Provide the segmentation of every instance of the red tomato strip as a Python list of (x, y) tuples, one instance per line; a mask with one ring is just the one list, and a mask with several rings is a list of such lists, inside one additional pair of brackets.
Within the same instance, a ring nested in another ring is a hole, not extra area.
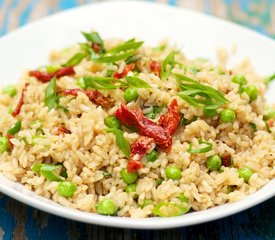
[(36, 77), (37, 79), (38, 80), (44, 83), (47, 82), (48, 82), (54, 77), (58, 78), (58, 79), (64, 76), (67, 76), (75, 74), (73, 67), (64, 67), (62, 68), (61, 68), (55, 72), (54, 73), (50, 73), (42, 72), (38, 70), (34, 70), (29, 72), (29, 76)]
[(160, 117), (159, 121), (159, 125), (163, 127), (170, 135), (173, 135), (176, 131), (180, 123), (180, 116), (179, 111), (178, 104), (176, 99), (173, 99), (169, 107), (168, 108), (168, 112)]
[(160, 76), (161, 69), (161, 65), (158, 61), (152, 60), (150, 63), (150, 68), (151, 72), (157, 75), (158, 76)]
[(115, 114), (116, 118), (120, 120), (123, 125), (134, 127), (140, 135), (146, 136), (150, 138), (153, 138), (156, 144), (158, 145), (163, 149), (167, 151), (170, 151), (172, 143), (172, 139), (168, 132), (162, 127), (158, 125), (151, 120), (149, 119), (145, 116), (140, 108), (136, 109), (130, 110), (124, 105), (122, 104), (120, 108), (117, 110)]
[(15, 117), (20, 113), (22, 106), (24, 103), (24, 95), (27, 88), (29, 84), (30, 83), (25, 83), (25, 85), (23, 89), (22, 90), (20, 98), (18, 103), (15, 109), (12, 113), (12, 116)]
[(62, 92), (63, 97), (64, 96), (68, 95), (77, 96), (78, 92), (82, 92), (88, 97), (90, 101), (105, 108), (109, 108), (113, 106), (114, 105), (114, 101), (110, 97), (106, 97), (102, 95), (99, 91), (95, 90), (96, 91), (91, 90), (73, 89), (68, 89)]
[(131, 64), (126, 65), (124, 69), (121, 73), (115, 72), (113, 75), (114, 78), (119, 79), (123, 78), (123, 77), (127, 76), (128, 72), (132, 71), (135, 67), (135, 63), (131, 63)]

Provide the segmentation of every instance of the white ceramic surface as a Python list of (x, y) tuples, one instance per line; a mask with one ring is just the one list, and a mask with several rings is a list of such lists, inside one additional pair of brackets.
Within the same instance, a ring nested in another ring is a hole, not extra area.
[[(231, 23), (188, 10), (143, 2), (106, 2), (98, 4), (93, 4), (60, 13), (31, 24), (0, 38), (0, 84), (15, 83), (23, 70), (34, 68), (47, 62), (47, 56), (51, 49), (57, 49), (83, 40), (79, 31), (88, 31), (92, 29), (99, 31), (103, 38), (111, 37), (128, 38), (137, 37), (150, 44), (155, 44), (166, 38), (177, 45), (190, 57), (205, 57), (215, 60), (216, 48), (223, 47), (231, 49), (233, 44), (237, 44), (238, 52), (230, 60), (230, 64), (236, 63), (245, 57), (250, 57), (258, 72), (262, 74), (272, 74), (275, 70), (275, 42), (270, 39)], [(0, 174), (0, 191), (22, 202), (47, 212), (67, 218), (88, 223), (110, 226), (128, 228), (158, 229), (192, 225), (224, 217), (241, 211), (275, 196), (275, 180), (271, 181), (259, 191), (243, 200), (232, 204), (228, 204), (207, 210), (188, 214), (179, 217), (165, 218), (136, 219), (102, 216), (66, 208), (32, 193), (19, 184), (10, 181)], [(275, 88), (274, 84), (268, 94), (268, 100), (275, 102), (274, 94)]]

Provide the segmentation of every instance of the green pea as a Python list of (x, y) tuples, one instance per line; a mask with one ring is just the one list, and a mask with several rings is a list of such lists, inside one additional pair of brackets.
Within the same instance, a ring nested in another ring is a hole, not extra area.
[(180, 168), (179, 168), (176, 166), (168, 166), (165, 171), (166, 175), (167, 178), (170, 179), (175, 180), (179, 180), (181, 177), (181, 172)]
[(88, 88), (85, 83), (84, 78), (81, 78), (77, 79), (77, 80), (76, 84), (80, 87), (85, 90)]
[(96, 209), (97, 213), (98, 213), (102, 215), (114, 215), (117, 211), (118, 209), (116, 205), (113, 200), (109, 199), (110, 198), (106, 198), (102, 200), (97, 204)]
[(115, 128), (119, 129), (121, 126), (120, 121), (114, 116), (108, 116), (104, 121), (106, 126), (110, 128)]
[(220, 121), (224, 123), (229, 123), (234, 122), (234, 121), (236, 118), (235, 112), (231, 109), (224, 109), (220, 114)]
[(212, 109), (204, 108), (203, 111), (204, 115), (208, 117), (212, 117), (216, 115), (217, 113), (216, 109)]
[(245, 76), (240, 74), (235, 74), (237, 75), (234, 75), (231, 81), (234, 83), (241, 85), (243, 85), (247, 83), (246, 77)]
[(263, 118), (265, 121), (271, 119), (275, 119), (275, 110), (269, 110), (266, 115), (263, 116)]
[(16, 88), (12, 85), (8, 85), (4, 88), (3, 88), (2, 92), (3, 94), (7, 94), (12, 97), (14, 97), (17, 93), (17, 92)]
[(9, 150), (9, 146), (8, 139), (7, 137), (0, 136), (0, 153), (3, 153)]
[(157, 160), (158, 156), (158, 154), (156, 150), (152, 150), (151, 152), (146, 155), (148, 163), (149, 162), (155, 162), (153, 161)]
[(128, 102), (134, 101), (137, 100), (138, 96), (138, 93), (136, 88), (130, 87), (126, 89), (124, 93), (124, 99)]
[(64, 181), (60, 183), (57, 189), (58, 193), (62, 196), (67, 197), (72, 197), (77, 189), (77, 187), (75, 183), (67, 181)]
[(138, 174), (133, 172), (128, 172), (126, 168), (122, 169), (120, 173), (123, 180), (126, 184), (130, 184), (135, 183), (138, 177)]
[(126, 193), (136, 192), (136, 185), (137, 187), (136, 183), (131, 184), (127, 185), (126, 189)]
[(139, 205), (139, 207), (144, 208), (145, 207), (153, 204), (153, 201), (150, 199), (145, 199), (143, 203), (144, 204)]
[(244, 179), (245, 182), (248, 182), (250, 178), (254, 172), (252, 169), (246, 166), (244, 167), (243, 167), (238, 170), (239, 176), (239, 177)]
[(218, 170), (221, 167), (222, 163), (222, 162), (219, 156), (215, 154), (216, 155), (213, 155), (207, 158), (206, 164), (207, 168), (211, 170), (212, 171)]
[(249, 96), (250, 102), (251, 102), (257, 99), (258, 95), (258, 90), (256, 86), (254, 85), (248, 85), (250, 86), (246, 86), (244, 89), (244, 92)]

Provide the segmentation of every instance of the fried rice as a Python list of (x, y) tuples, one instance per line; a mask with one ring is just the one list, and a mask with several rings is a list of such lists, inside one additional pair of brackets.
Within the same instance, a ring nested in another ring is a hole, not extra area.
[[(157, 216), (174, 216), (183, 214), (189, 210), (199, 211), (227, 203), (238, 201), (254, 193), (275, 177), (275, 126), (272, 118), (267, 119), (266, 115), (269, 108), (264, 96), (266, 89), (263, 78), (256, 74), (248, 60), (233, 68), (228, 69), (223, 65), (214, 65), (207, 59), (187, 59), (182, 51), (165, 43), (153, 48), (144, 44), (133, 49), (120, 50), (117, 46), (125, 46), (125, 42), (117, 40), (98, 41), (91, 38), (86, 34), (86, 42), (62, 50), (54, 51), (50, 54), (50, 64), (31, 71), (26, 71), (16, 86), (17, 93), (14, 97), (3, 91), (0, 95), (0, 131), (3, 138), (8, 139), (9, 147), (0, 154), (0, 172), (9, 179), (20, 183), (33, 192), (68, 207), (103, 214), (97, 208), (104, 199), (109, 199), (116, 206), (112, 215), (143, 218)], [(207, 116), (201, 103), (197, 107), (187, 99), (203, 100), (205, 96), (192, 94), (184, 98), (179, 93), (185, 90), (180, 88), (177, 76), (181, 76), (218, 91), (226, 101), (215, 107), (213, 116)], [(139, 111), (140, 118), (149, 122), (144, 128), (138, 122), (129, 127), (134, 118), (127, 122), (122, 119), (125, 114), (119, 119), (118, 112), (123, 107), (134, 116), (134, 111)], [(164, 132), (171, 142), (170, 146), (166, 147), (152, 135), (148, 134), (147, 129), (153, 126)], [(91, 82), (94, 77), (114, 79), (119, 79), (99, 87), (85, 86), (90, 77)], [(121, 171), (126, 168), (128, 175), (131, 171), (138, 176), (131, 191), (122, 176)], [(71, 183), (76, 187), (73, 192), (67, 196), (57, 190), (64, 181)], [(206, 162), (212, 155), (217, 155), (222, 161), (218, 169), (210, 170)], [(229, 122), (222, 122), (220, 113), (225, 109), (231, 109), (235, 114), (235, 119)], [(116, 116), (120, 123), (119, 128), (109, 130), (105, 120), (110, 116)], [(58, 166), (58, 172), (49, 171), (57, 178), (52, 178), (40, 169), (42, 165)], [(125, 94), (130, 85), (139, 94), (133, 101), (126, 101)], [(253, 101), (244, 88), (250, 85), (257, 86), (257, 97)], [(169, 116), (172, 101), (177, 103), (176, 112), (165, 123), (159, 123), (164, 116)], [(166, 171), (170, 165), (180, 170), (180, 176), (172, 179)], [(244, 76), (247, 82), (243, 85), (231, 81), (238, 74)], [(134, 147), (142, 136), (140, 144), (144, 144), (149, 138), (150, 144), (141, 146), (145, 149), (134, 152)], [(249, 179), (245, 179), (239, 172), (244, 166), (250, 170)], [(142, 80), (140, 87), (126, 81), (127, 77), (133, 80)], [(125, 58), (106, 60), (101, 58), (125, 54)], [(148, 161), (148, 154), (154, 149), (157, 157), (152, 161)], [(10, 130), (20, 120), (21, 126), (13, 135)], [(56, 93), (49, 92), (49, 83), (56, 84)], [(137, 169), (129, 167), (129, 162), (139, 163)], [(176, 130), (169, 132), (167, 126), (173, 123)], [(74, 58), (75, 62), (69, 61), (78, 54), (84, 54)], [(65, 72), (66, 68), (70, 68), (71, 72)], [(83, 82), (83, 78), (87, 76), (88, 80)], [(230, 163), (226, 162), (225, 158), (230, 159)], [(122, 146), (117, 142), (122, 140)]]

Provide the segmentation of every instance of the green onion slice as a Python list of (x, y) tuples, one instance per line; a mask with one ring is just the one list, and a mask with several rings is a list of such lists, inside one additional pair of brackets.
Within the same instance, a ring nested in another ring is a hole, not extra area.
[(181, 90), (178, 94), (181, 98), (191, 105), (197, 108), (204, 108), (210, 110), (216, 109), (221, 106), (229, 102), (224, 96), (221, 92), (209, 86), (205, 85), (202, 84), (186, 76), (178, 74), (174, 75), (178, 83)]
[(47, 180), (52, 181), (56, 181), (60, 182), (64, 180), (64, 179), (59, 176), (60, 172), (62, 168), (62, 165), (54, 165), (48, 164), (36, 163), (32, 168), (33, 171), (39, 175), (42, 174)]
[(95, 43), (101, 46), (103, 52), (104, 50), (105, 52), (104, 47), (104, 43), (102, 39), (98, 33), (97, 32), (85, 33), (87, 32), (82, 32), (83, 36), (85, 37), (87, 41), (94, 43)]
[(64, 64), (63, 65), (63, 66), (68, 67), (75, 66), (79, 64), (87, 55), (86, 53), (77, 53), (72, 57)]
[(114, 54), (124, 51), (135, 50), (139, 48), (143, 43), (142, 41), (138, 42), (134, 42), (136, 41), (133, 39), (130, 40), (124, 43), (120, 44), (117, 46), (113, 48), (106, 52), (109, 53)]
[(127, 51), (129, 52), (115, 54), (113, 55), (105, 55), (98, 57), (92, 57), (91, 60), (96, 63), (112, 63), (127, 59), (132, 56), (135, 55), (135, 51)]
[(110, 77), (104, 77), (92, 76), (94, 77), (88, 76), (84, 76), (83, 79), (86, 87), (88, 87), (99, 90), (110, 90), (119, 88), (123, 87), (127, 87), (128, 85), (127, 83), (118, 79)]
[(175, 203), (163, 202), (159, 202), (155, 207), (152, 212), (156, 215), (162, 217), (168, 217), (179, 216), (184, 214), (188, 212), (189, 210), (190, 209), (176, 204)]
[(198, 149), (193, 149), (192, 146), (193, 148), (193, 143), (191, 142), (187, 151), (187, 152), (192, 153), (205, 153), (211, 150), (212, 150), (212, 146), (213, 146), (210, 142), (204, 141), (200, 138), (198, 141), (200, 145), (201, 144), (205, 146)]
[(125, 78), (128, 83), (132, 86), (136, 88), (151, 88), (151, 86), (143, 80), (137, 77), (130, 76), (126, 76)]
[(275, 72), (274, 74), (270, 76), (265, 79), (265, 85), (268, 87), (271, 82), (274, 81), (275, 81)]
[(176, 52), (171, 52), (161, 63), (161, 79), (165, 80), (169, 79), (168, 78), (171, 74), (175, 64), (176, 64), (175, 58)]
[(14, 135), (19, 132), (21, 128), (21, 124), (22, 122), (21, 121), (17, 121), (12, 128), (9, 129), (8, 132), (10, 135)]
[(49, 109), (49, 110), (55, 107), (57, 99), (56, 92), (56, 78), (54, 77), (50, 82), (47, 87), (45, 93), (45, 97), (44, 101), (45, 107), (46, 105)]
[(110, 132), (114, 134), (116, 138), (116, 142), (119, 148), (124, 154), (127, 158), (129, 157), (131, 152), (130, 145), (126, 139), (124, 138), (123, 131), (119, 129), (115, 128), (109, 128), (105, 130), (109, 133), (110, 133)]
[(133, 63), (138, 61), (143, 57), (139, 54), (138, 54), (131, 56), (127, 59), (125, 61), (126, 65), (127, 64)]

